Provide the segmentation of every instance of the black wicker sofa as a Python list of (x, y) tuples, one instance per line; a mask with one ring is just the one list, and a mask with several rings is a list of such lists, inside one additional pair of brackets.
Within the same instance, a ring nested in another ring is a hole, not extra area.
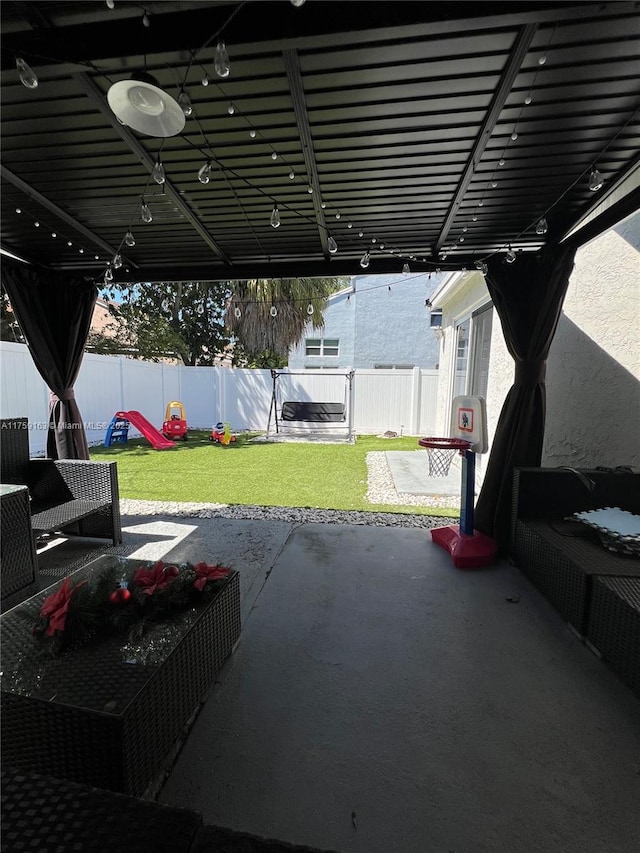
[(640, 557), (611, 551), (604, 545), (596, 531), (570, 518), (574, 513), (613, 506), (640, 515), (640, 473), (624, 469), (517, 468), (514, 472), (510, 551), (512, 560), (562, 615), (573, 630), (607, 661), (636, 692), (640, 693)]
[(54, 460), (46, 458), (30, 458), (29, 443), (29, 427), (27, 418), (0, 419), (0, 483), (26, 486), (29, 490), (32, 533), (36, 538), (45, 533), (60, 532), (69, 535), (110, 539), (114, 545), (121, 544), (122, 538), (116, 462), (95, 462), (83, 460)]

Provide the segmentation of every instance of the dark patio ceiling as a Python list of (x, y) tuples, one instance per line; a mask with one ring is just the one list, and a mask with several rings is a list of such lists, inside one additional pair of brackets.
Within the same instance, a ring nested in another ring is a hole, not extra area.
[[(297, 9), (291, 2), (116, 2), (113, 11), (103, 2), (4, 2), (2, 6), (2, 248), (44, 267), (101, 275), (118, 249), (126, 260), (116, 279), (205, 279), (358, 274), (365, 250), (372, 254), (368, 273), (398, 271), (407, 260), (413, 270), (466, 266), (508, 248), (531, 251), (561, 237), (599, 208), (640, 190), (640, 3), (544, 2), (307, 2)], [(194, 108), (182, 134), (161, 141), (121, 126), (105, 101), (110, 84), (141, 70), (150, 71), (175, 98), (184, 82)], [(217, 39), (225, 40), (231, 60), (231, 75), (219, 79), (212, 64)], [(25, 58), (40, 79), (34, 90), (19, 83), (15, 57)], [(159, 152), (167, 181), (159, 187), (149, 176)], [(594, 167), (604, 176), (604, 187), (592, 193), (587, 182)], [(210, 183), (200, 184), (197, 170), (210, 158), (213, 163)], [(140, 201), (143, 194), (154, 216), (151, 224), (140, 221)], [(269, 223), (276, 202), (283, 222), (276, 230)], [(128, 227), (135, 233), (135, 247), (122, 245)], [(544, 216), (549, 232), (539, 236), (534, 226)], [(330, 254), (329, 236), (339, 249)], [(142, 26), (145, 9), (151, 26)], [(206, 70), (211, 84), (201, 85)]]

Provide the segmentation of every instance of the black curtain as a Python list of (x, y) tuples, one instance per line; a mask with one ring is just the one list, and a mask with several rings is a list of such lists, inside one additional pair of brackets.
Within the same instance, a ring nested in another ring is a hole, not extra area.
[(640, 209), (640, 188), (636, 188), (611, 205), (604, 205), (601, 212), (561, 244), (551, 244), (541, 253), (533, 256), (523, 253), (514, 264), (508, 266), (500, 256), (489, 259), (487, 281), (488, 290), (501, 321), (506, 344), (515, 361), (515, 378), (502, 409), (493, 442), (486, 473), (475, 510), (475, 528), (496, 540), (500, 554), (508, 554), (513, 472), (514, 467), (538, 467), (541, 461), (546, 409), (546, 360), (561, 312), (577, 249)]
[(47, 440), (47, 455), (54, 459), (89, 459), (85, 430), (75, 398), (73, 387), (79, 371), (97, 297), (96, 285), (83, 279), (74, 279), (65, 274), (14, 265), (7, 262), (2, 266), (2, 279), (14, 313), (27, 343), (36, 367), (51, 391)]
[(559, 318), (574, 262), (576, 247), (572, 245), (549, 246), (538, 255), (521, 254), (514, 264), (508, 264), (499, 256), (490, 259), (487, 286), (502, 325), (506, 345), (515, 362), (514, 383), (507, 395), (498, 421), (486, 472), (475, 510), (475, 527), (497, 542), (499, 554), (508, 552), (512, 493), (513, 467), (539, 467), (541, 460), (546, 408), (546, 360)]

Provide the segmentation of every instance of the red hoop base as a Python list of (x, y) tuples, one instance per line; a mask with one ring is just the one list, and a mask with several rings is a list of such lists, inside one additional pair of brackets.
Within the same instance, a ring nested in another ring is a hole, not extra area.
[(431, 530), (432, 541), (448, 551), (451, 555), (454, 566), (460, 568), (475, 568), (491, 565), (495, 560), (497, 552), (497, 546), (496, 542), (479, 531), (474, 531), (473, 535), (462, 534), (458, 526), (448, 526)]

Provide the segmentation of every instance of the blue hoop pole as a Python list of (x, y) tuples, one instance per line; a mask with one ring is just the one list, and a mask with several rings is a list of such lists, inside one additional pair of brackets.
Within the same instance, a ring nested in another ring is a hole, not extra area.
[(461, 506), (460, 519), (460, 533), (470, 536), (474, 534), (474, 503), (475, 481), (475, 453), (470, 450), (466, 450), (464, 454), (462, 465)]

